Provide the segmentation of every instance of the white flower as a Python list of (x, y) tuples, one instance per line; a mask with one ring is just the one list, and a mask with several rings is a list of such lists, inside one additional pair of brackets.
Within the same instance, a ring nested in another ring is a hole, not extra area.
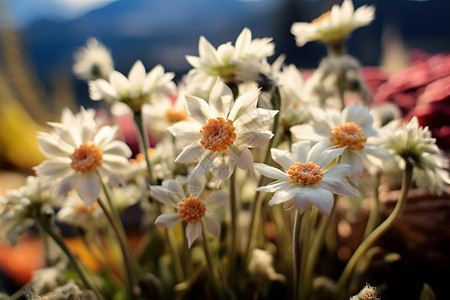
[(73, 71), (76, 76), (81, 79), (86, 80), (91, 80), (101, 78), (106, 78), (113, 70), (113, 62), (110, 51), (105, 46), (100, 43), (94, 38), (89, 38), (87, 42), (87, 46), (81, 48), (74, 54), (74, 58), (75, 62), (73, 66)]
[(450, 179), (448, 171), (449, 163), (435, 143), (435, 139), (432, 137), (428, 127), (423, 128), (419, 126), (417, 118), (413, 117), (410, 122), (398, 129), (386, 134), (385, 138), (385, 146), (398, 160), (401, 165), (405, 165), (403, 160), (410, 160), (414, 165), (413, 178), (417, 185), (427, 189), (431, 192), (439, 195), (442, 193), (445, 184), (450, 184)]
[(249, 273), (259, 281), (263, 282), (266, 280), (278, 280), (282, 282), (286, 280), (285, 276), (276, 272), (273, 266), (273, 257), (268, 251), (260, 249), (254, 248), (252, 252), (249, 264), (248, 265), (248, 269)]
[(227, 82), (236, 80), (236, 73), (238, 68), (244, 69), (253, 64), (258, 64), (274, 53), (274, 46), (271, 42), (271, 38), (256, 39), (252, 40), (252, 33), (248, 28), (244, 28), (238, 37), (234, 46), (229, 42), (221, 45), (216, 49), (209, 43), (205, 37), (201, 36), (199, 40), (199, 57), (191, 56), (186, 56), (187, 61), (195, 68), (189, 72), (189, 76), (194, 79), (189, 81), (201, 85), (200, 90), (205, 90), (212, 87), (218, 77)]
[(126, 104), (135, 112), (140, 111), (143, 104), (152, 101), (157, 101), (168, 94), (174, 94), (176, 87), (172, 80), (175, 73), (165, 73), (164, 68), (160, 65), (155, 66), (151, 71), (147, 73), (142, 62), (139, 59), (133, 66), (128, 74), (128, 78), (118, 71), (111, 72), (108, 81), (104, 79), (99, 79), (89, 82), (89, 89), (91, 100), (119, 101)]
[(201, 223), (203, 219), (208, 231), (217, 237), (220, 237), (220, 224), (217, 217), (212, 211), (218, 208), (225, 204), (228, 198), (227, 194), (223, 190), (214, 191), (208, 195), (205, 199), (201, 199), (203, 192), (205, 181), (200, 178), (193, 179), (187, 182), (187, 186), (188, 194), (186, 195), (183, 188), (185, 181), (182, 177), (177, 177), (177, 180), (172, 179), (164, 180), (162, 186), (151, 186), (151, 190), (155, 198), (159, 201), (170, 207), (178, 209), (176, 213), (165, 213), (161, 215), (156, 219), (155, 224), (163, 227), (170, 228), (183, 221), (187, 221), (186, 232), (189, 248), (196, 239), (203, 239), (202, 225)]
[(339, 42), (346, 38), (351, 32), (358, 28), (370, 24), (374, 17), (375, 7), (364, 5), (355, 10), (351, 0), (344, 0), (342, 6), (334, 5), (331, 10), (323, 14), (318, 18), (309, 23), (305, 22), (298, 22), (293, 24), (291, 28), (291, 33), (295, 36), (297, 44), (300, 47), (311, 41), (318, 40), (327, 43), (332, 43)]
[(344, 152), (345, 148), (330, 148), (324, 143), (318, 143), (311, 147), (311, 142), (302, 141), (293, 144), (292, 149), (292, 153), (274, 148), (271, 149), (272, 158), (282, 167), (282, 170), (276, 168), (265, 164), (255, 164), (255, 167), (262, 175), (277, 180), (267, 185), (257, 188), (256, 191), (267, 192), (274, 192), (273, 198), (269, 201), (269, 205), (274, 205), (293, 201), (293, 204), (301, 213), (313, 205), (317, 206), (322, 213), (329, 214), (333, 205), (333, 194), (337, 194), (350, 197), (358, 195), (354, 188), (348, 183), (344, 176), (352, 176), (352, 170), (349, 164), (334, 164), (329, 167), (329, 164)]
[(262, 147), (273, 136), (272, 132), (265, 129), (277, 111), (257, 108), (258, 94), (257, 90), (243, 94), (235, 102), (231, 91), (225, 84), (218, 80), (211, 93), (209, 103), (202, 99), (191, 96), (186, 97), (187, 109), (190, 119), (179, 122), (170, 127), (169, 131), (176, 137), (178, 143), (184, 148), (175, 161), (181, 163), (188, 163), (199, 162), (190, 176), (199, 176), (211, 170), (216, 184), (219, 185), (233, 174), (235, 166), (245, 170), (253, 170), (253, 158), (249, 148)]
[(373, 128), (373, 118), (367, 108), (361, 105), (350, 104), (341, 112), (335, 109), (329, 108), (325, 110), (315, 107), (310, 107), (310, 120), (312, 124), (303, 124), (291, 127), (291, 131), (295, 138), (302, 140), (323, 141), (329, 146), (345, 147), (345, 150), (341, 158), (341, 162), (350, 164), (353, 171), (350, 178), (354, 184), (358, 184), (359, 177), (364, 169), (364, 165), (381, 167), (382, 163), (381, 159), (391, 159), (389, 153), (380, 147), (377, 138), (378, 134), (377, 130)]
[(131, 156), (131, 151), (126, 144), (115, 139), (118, 131), (117, 127), (104, 126), (99, 129), (91, 115), (82, 109), (77, 117), (69, 118), (71, 122), (63, 123), (49, 123), (55, 130), (51, 133), (41, 132), (38, 138), (40, 151), (49, 159), (34, 168), (39, 176), (47, 176), (58, 185), (58, 195), (64, 195), (76, 187), (79, 195), (90, 207), (94, 204), (100, 193), (100, 184), (96, 172), (111, 184), (118, 184), (120, 178), (117, 171), (126, 168), (129, 164), (127, 158)]

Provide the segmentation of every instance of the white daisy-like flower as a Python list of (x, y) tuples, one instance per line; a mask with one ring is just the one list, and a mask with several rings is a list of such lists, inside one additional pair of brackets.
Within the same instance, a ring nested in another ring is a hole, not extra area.
[(100, 183), (96, 173), (97, 171), (102, 179), (113, 185), (120, 183), (120, 177), (117, 170), (125, 169), (129, 164), (128, 159), (131, 155), (131, 151), (127, 145), (121, 141), (115, 139), (118, 132), (118, 127), (105, 126), (98, 128), (92, 116), (82, 108), (77, 117), (67, 118), (74, 122), (60, 123), (49, 123), (55, 130), (51, 133), (41, 132), (38, 138), (40, 151), (49, 159), (34, 168), (38, 175), (50, 177), (57, 185), (58, 195), (64, 195), (76, 187), (79, 195), (90, 207), (95, 203), (100, 193)]
[(381, 168), (383, 159), (392, 159), (388, 152), (381, 148), (377, 139), (378, 135), (377, 131), (373, 126), (373, 118), (366, 106), (350, 104), (341, 111), (331, 108), (323, 110), (317, 107), (310, 107), (310, 120), (311, 124), (303, 124), (294, 126), (290, 129), (295, 138), (300, 140), (323, 141), (330, 147), (334, 146), (345, 148), (341, 158), (341, 162), (351, 165), (353, 171), (350, 177), (351, 181), (357, 186), (360, 174), (364, 171), (364, 166), (375, 166)]
[(190, 177), (200, 176), (211, 169), (216, 185), (220, 185), (225, 180), (230, 177), (234, 170), (235, 166), (245, 170), (253, 170), (253, 157), (249, 148), (264, 146), (273, 136), (271, 131), (266, 130), (272, 119), (278, 111), (256, 108), (258, 100), (258, 91), (247, 92), (239, 97), (235, 102), (230, 88), (218, 79), (211, 93), (208, 103), (202, 99), (191, 96), (186, 97), (187, 109), (190, 119), (179, 122), (168, 128), (176, 138), (178, 143), (184, 148), (175, 161), (184, 164), (199, 162)]
[(175, 94), (176, 87), (173, 81), (174, 73), (165, 73), (164, 68), (160, 65), (155, 66), (151, 71), (147, 73), (142, 62), (139, 59), (130, 70), (128, 77), (117, 71), (112, 71), (109, 76), (109, 80), (99, 79), (89, 82), (90, 99), (95, 100), (118, 101), (124, 103), (135, 112), (140, 112), (143, 104), (152, 101), (158, 101), (161, 97), (165, 97), (169, 94)]
[(384, 146), (397, 158), (400, 165), (403, 169), (404, 160), (410, 160), (414, 164), (413, 179), (418, 186), (428, 189), (431, 192), (440, 195), (444, 188), (445, 184), (450, 184), (450, 178), (448, 170), (449, 164), (448, 160), (445, 158), (432, 137), (428, 127), (423, 128), (419, 126), (417, 118), (413, 117), (410, 122), (397, 129), (386, 133)]
[(297, 22), (292, 25), (291, 29), (291, 33), (295, 36), (297, 44), (300, 47), (311, 41), (318, 40), (330, 44), (339, 42), (345, 39), (352, 32), (356, 29), (370, 24), (374, 18), (375, 7), (364, 5), (355, 10), (352, 0), (344, 0), (342, 6), (334, 5), (330, 11), (328, 11), (310, 23), (306, 22)]
[(82, 47), (74, 54), (74, 58), (75, 62), (73, 66), (73, 71), (76, 76), (81, 79), (86, 80), (92, 80), (100, 78), (107, 78), (109, 74), (113, 71), (113, 60), (111, 56), (110, 50), (108, 49), (95, 38), (89, 38), (86, 47)]
[(277, 180), (263, 187), (259, 187), (255, 190), (263, 192), (274, 192), (273, 198), (269, 201), (269, 205), (274, 205), (287, 202), (292, 203), (301, 213), (314, 205), (324, 214), (329, 214), (333, 205), (333, 194), (335, 194), (351, 197), (358, 195), (356, 191), (346, 180), (344, 176), (351, 176), (353, 172), (350, 165), (346, 164), (334, 164), (330, 165), (338, 156), (342, 155), (345, 149), (336, 147), (330, 148), (324, 143), (317, 143), (312, 147), (312, 142), (303, 141), (292, 144), (292, 153), (287, 151), (274, 148), (271, 149), (272, 158), (283, 168), (281, 170), (271, 166), (259, 163), (255, 164), (255, 169), (265, 176)]
[[(222, 190), (214, 191), (208, 195), (205, 199), (201, 199), (205, 183), (204, 178), (195, 178), (187, 182), (180, 176), (175, 179), (164, 180), (161, 186), (151, 186), (151, 190), (155, 198), (159, 201), (170, 207), (178, 209), (176, 213), (165, 213), (161, 215), (156, 219), (155, 224), (163, 227), (170, 228), (183, 221), (187, 222), (186, 233), (189, 247), (191, 247), (194, 241), (198, 239), (203, 239), (202, 220), (203, 220), (208, 231), (217, 237), (220, 237), (220, 225), (218, 216), (214, 215), (214, 210), (219, 208), (224, 205), (229, 196)], [(182, 186), (186, 183), (188, 192), (187, 195)]]
[(274, 51), (274, 46), (271, 38), (252, 39), (252, 33), (248, 28), (244, 28), (238, 37), (234, 46), (229, 42), (221, 45), (216, 49), (209, 43), (205, 37), (201, 36), (199, 40), (199, 57), (191, 56), (186, 56), (187, 61), (194, 67), (188, 75), (193, 78), (190, 82), (199, 84), (203, 88), (198, 88), (201, 90), (211, 89), (218, 76), (225, 82), (235, 82), (238, 68), (244, 69), (253, 64), (258, 64), (269, 56), (273, 55)]

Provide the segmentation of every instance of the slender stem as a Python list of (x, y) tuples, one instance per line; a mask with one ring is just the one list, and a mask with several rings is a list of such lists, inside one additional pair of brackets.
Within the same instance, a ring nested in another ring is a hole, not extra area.
[(229, 181), (230, 185), (230, 197), (231, 219), (231, 242), (230, 251), (229, 278), (230, 283), (232, 279), (235, 276), (234, 271), (236, 262), (238, 246), (237, 230), (238, 220), (237, 200), (236, 193), (235, 179), (236, 169), (231, 176)]
[(405, 158), (405, 167), (404, 171), (400, 197), (394, 209), (387, 219), (376, 228), (360, 245), (354, 253), (348, 262), (337, 283), (337, 289), (336, 295), (340, 296), (343, 292), (344, 287), (349, 279), (358, 261), (367, 251), (385, 232), (391, 228), (401, 211), (406, 201), (407, 197), (411, 184), (412, 180), (413, 168), (414, 167), (412, 163)]
[(93, 283), (89, 276), (87, 272), (82, 266), (77, 259), (72, 253), (60, 235), (55, 231), (51, 225), (46, 224), (46, 222), (38, 218), (38, 223), (42, 228), (56, 243), (65, 254), (67, 257), (82, 281), (88, 289), (92, 290), (96, 295), (98, 299), (103, 299), (101, 294)]
[(136, 127), (138, 128), (140, 140), (141, 140), (142, 150), (146, 162), (147, 170), (149, 178), (149, 182), (150, 186), (155, 184), (155, 179), (154, 179), (151, 165), (147, 150), (148, 146), (146, 130), (145, 130), (141, 114), (141, 112), (136, 112), (133, 114)]
[(206, 227), (203, 220), (201, 220), (202, 230), (202, 235), (203, 237), (202, 241), (204, 252), (208, 267), (208, 272), (209, 270), (211, 281), (212, 279), (213, 288), (215, 289), (218, 296), (223, 299), (224, 297), (224, 293), (222, 292), (219, 275), (217, 272), (217, 270), (214, 265), (212, 254), (209, 243), (208, 243), (206, 235)]
[(175, 236), (174, 237), (173, 231), (169, 230), (166, 228), (165, 233), (166, 239), (168, 242), (169, 246), (169, 250), (171, 254), (173, 262), (173, 266), (174, 268), (176, 281), (179, 283), (184, 281), (184, 276), (180, 258), (180, 256), (175, 245), (176, 245)]
[(306, 212), (305, 215), (304, 220), (307, 225), (304, 236), (303, 243), (303, 248), (301, 260), (301, 264), (303, 267), (301, 268), (300, 277), (300, 286), (302, 286), (302, 290), (300, 292), (300, 299), (304, 298), (304, 294), (306, 283), (304, 280), (305, 278), (305, 274), (307, 263), (308, 255), (310, 251), (311, 233), (313, 229), (313, 225), (315, 221), (317, 214), (317, 209), (314, 205), (311, 212), (312, 213)]
[(365, 238), (372, 232), (376, 225), (377, 220), (379, 215), (379, 208), (380, 204), (379, 195), (379, 186), (381, 178), (381, 174), (379, 172), (376, 176), (372, 205), (366, 227), (364, 235), (364, 239)]
[(299, 279), (301, 264), (301, 249), (300, 238), (301, 226), (302, 220), (304, 213), (299, 213), (297, 210), (295, 220), (293, 234), (293, 260), (294, 264), (293, 279), (293, 300), (298, 300), (299, 290), (300, 288), (299, 283)]
[(334, 202), (329, 216), (322, 218), (317, 233), (314, 238), (313, 242), (308, 254), (308, 259), (307, 263), (305, 267), (306, 269), (304, 273), (304, 284), (303, 288), (305, 289), (304, 294), (306, 298), (309, 292), (312, 285), (312, 280), (313, 272), (316, 262), (319, 253), (324, 241), (326, 233), (330, 225), (335, 213), (336, 209), (337, 200), (338, 196), (334, 193)]

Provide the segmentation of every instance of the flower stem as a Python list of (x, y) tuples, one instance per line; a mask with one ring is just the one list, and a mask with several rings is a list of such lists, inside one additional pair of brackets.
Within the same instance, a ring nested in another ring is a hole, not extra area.
[(234, 271), (236, 262), (238, 246), (237, 229), (238, 216), (236, 192), (235, 179), (236, 169), (230, 177), (230, 197), (231, 219), (231, 244), (230, 249), (229, 276), (229, 282), (235, 277)]
[(294, 264), (293, 279), (293, 300), (298, 300), (299, 290), (300, 286), (299, 285), (299, 279), (301, 264), (301, 249), (300, 238), (301, 226), (302, 220), (304, 213), (299, 213), (297, 210), (295, 220), (293, 234), (293, 260)]
[(133, 115), (134, 121), (139, 132), (139, 136), (141, 141), (142, 152), (143, 152), (146, 163), (148, 175), (149, 177), (149, 184), (152, 185), (156, 184), (155, 180), (153, 176), (152, 168), (147, 149), (148, 148), (147, 135), (144, 126), (141, 114), (141, 112), (135, 112)]
[(312, 280), (313, 272), (319, 252), (323, 244), (325, 237), (327, 231), (330, 225), (334, 215), (336, 209), (337, 199), (339, 197), (335, 194), (333, 195), (334, 201), (333, 205), (329, 216), (322, 218), (317, 233), (314, 238), (313, 242), (309, 251), (307, 263), (305, 267), (306, 268), (304, 274), (303, 283), (304, 293), (302, 293), (307, 299), (308, 294), (312, 285)]
[(203, 220), (201, 220), (202, 230), (202, 241), (204, 252), (208, 267), (208, 270), (210, 274), (210, 277), (212, 281), (213, 287), (216, 291), (217, 295), (222, 299), (224, 299), (224, 293), (222, 292), (219, 275), (217, 272), (217, 270), (214, 266), (212, 255), (209, 243), (208, 243), (206, 235), (206, 227)]
[(379, 186), (381, 178), (381, 174), (379, 172), (376, 176), (374, 189), (374, 193), (372, 201), (373, 205), (372, 205), (367, 223), (364, 235), (364, 239), (365, 238), (372, 232), (376, 225), (377, 220), (379, 215), (379, 207), (380, 203), (379, 196)]
[(305, 279), (305, 274), (306, 268), (308, 261), (308, 255), (310, 252), (311, 233), (316, 220), (318, 211), (314, 205), (311, 212), (311, 213), (306, 212), (305, 221), (307, 225), (304, 236), (303, 243), (303, 248), (301, 260), (301, 264), (302, 266), (300, 276), (300, 286), (302, 286), (302, 290), (300, 292), (300, 297), (302, 300), (305, 296), (305, 291), (307, 291)]
[(344, 287), (349, 279), (358, 261), (369, 249), (387, 230), (391, 228), (405, 204), (412, 180), (413, 169), (414, 165), (407, 159), (405, 159), (405, 167), (404, 171), (400, 197), (394, 209), (387, 219), (376, 228), (360, 245), (354, 253), (348, 262), (337, 283), (336, 297), (340, 297), (343, 292)]

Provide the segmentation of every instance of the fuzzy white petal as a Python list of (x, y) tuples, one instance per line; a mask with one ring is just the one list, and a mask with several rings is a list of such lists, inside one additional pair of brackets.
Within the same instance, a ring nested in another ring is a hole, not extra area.
[(232, 92), (230, 88), (220, 80), (217, 80), (211, 92), (209, 100), (209, 104), (211, 112), (217, 117), (222, 117), (227, 118), (230, 111), (234, 103), (234, 100)]
[(290, 157), (291, 156), (289, 152), (288, 151), (275, 148), (271, 148), (271, 155), (274, 161), (278, 163), (284, 170), (288, 170), (294, 163)]
[(288, 174), (276, 168), (265, 164), (259, 163), (255, 163), (253, 167), (263, 175), (270, 178), (275, 179), (287, 179), (289, 178)]
[(193, 143), (185, 147), (175, 160), (175, 162), (179, 163), (183, 163), (185, 164), (200, 161), (206, 156), (208, 152), (201, 144), (197, 143)]
[(181, 216), (177, 213), (166, 213), (157, 217), (156, 221), (155, 219), (155, 224), (159, 226), (167, 228), (171, 228), (175, 226), (177, 224), (182, 221)]
[(212, 214), (207, 212), (206, 213), (204, 217), (205, 225), (208, 231), (218, 238), (220, 237), (220, 224), (216, 217)]
[(78, 193), (81, 199), (85, 201), (88, 207), (92, 207), (92, 205), (96, 202), (98, 197), (100, 193), (100, 184), (96, 175), (94, 172), (90, 172), (92, 173), (87, 173), (82, 176), (81, 175), (78, 182), (77, 189)]
[(203, 239), (202, 228), (200, 220), (199, 222), (188, 223), (186, 227), (186, 235), (188, 240), (188, 244), (189, 248), (192, 246), (193, 242), (197, 239)]
[(207, 124), (209, 119), (210, 119), (211, 113), (209, 109), (209, 107), (205, 100), (204, 100), (200, 98), (188, 95), (186, 95), (186, 105), (187, 111), (190, 116), (191, 117), (199, 123), (202, 124)]

